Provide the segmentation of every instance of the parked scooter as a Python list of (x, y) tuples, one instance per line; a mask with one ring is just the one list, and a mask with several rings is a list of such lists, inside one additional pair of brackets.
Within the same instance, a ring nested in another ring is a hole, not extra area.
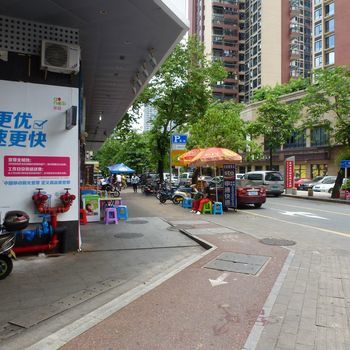
[(189, 187), (185, 187), (181, 186), (174, 192), (173, 199), (173, 203), (177, 205), (182, 204), (183, 200), (186, 198), (193, 198), (196, 193), (198, 193), (198, 192), (195, 188)]
[(10, 211), (6, 213), (3, 224), (0, 224), (0, 280), (5, 278), (11, 273), (13, 268), (13, 264), (12, 259), (15, 258), (15, 254), (13, 253), (12, 248), (15, 243), (16, 232), (24, 229), (28, 226), (29, 222), (29, 215), (22, 211)]
[(160, 203), (164, 204), (167, 200), (171, 200), (175, 205), (173, 198), (174, 198), (175, 189), (176, 190), (178, 189), (176, 187), (172, 187), (170, 188), (165, 186), (160, 190), (159, 195), (159, 199)]

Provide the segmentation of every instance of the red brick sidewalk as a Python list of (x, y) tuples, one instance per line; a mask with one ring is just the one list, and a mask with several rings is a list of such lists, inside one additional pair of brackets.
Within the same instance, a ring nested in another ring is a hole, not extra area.
[[(239, 233), (221, 234), (200, 235), (200, 237), (218, 248), (214, 251), (116, 313), (66, 344), (62, 349), (179, 349), (241, 349), (262, 309), (264, 304), (288, 254), (287, 250), (283, 248), (264, 245), (247, 235)], [(229, 283), (214, 287), (210, 284), (209, 279), (217, 279), (224, 272), (202, 267), (207, 263), (223, 252), (231, 252), (271, 257), (261, 271), (256, 276), (230, 272), (225, 280)], [(203, 227), (213, 227), (213, 224), (200, 226)]]

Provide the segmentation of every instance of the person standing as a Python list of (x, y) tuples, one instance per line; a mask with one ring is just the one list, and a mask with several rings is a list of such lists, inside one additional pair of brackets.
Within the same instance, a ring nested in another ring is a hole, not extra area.
[(121, 190), (122, 180), (122, 176), (119, 174), (117, 174), (116, 177), (116, 182), (118, 190)]
[(133, 187), (134, 193), (137, 193), (138, 184), (140, 179), (139, 178), (137, 175), (133, 174), (131, 178), (131, 183)]

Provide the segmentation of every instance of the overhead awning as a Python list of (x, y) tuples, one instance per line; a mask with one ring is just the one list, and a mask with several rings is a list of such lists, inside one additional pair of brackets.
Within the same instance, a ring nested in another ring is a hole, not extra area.
[[(129, 0), (125, 1), (107, 0), (100, 1), (96, 0), (0, 0), (0, 14), (13, 17), (79, 29), (82, 52), (82, 76), (86, 109), (87, 149), (97, 149), (124, 115), (134, 100), (174, 47), (181, 39), (187, 30), (186, 18), (185, 13), (176, 7), (174, 0)], [(175, 3), (183, 2), (179, 0)]]

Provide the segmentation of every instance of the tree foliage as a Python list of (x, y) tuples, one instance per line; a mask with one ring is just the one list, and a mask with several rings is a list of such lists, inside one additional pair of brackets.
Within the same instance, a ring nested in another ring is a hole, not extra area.
[[(307, 125), (310, 127), (317, 125), (324, 125), (328, 130), (331, 137), (336, 143), (341, 145), (350, 146), (350, 72), (344, 67), (333, 67), (335, 68), (321, 69), (316, 70), (314, 78), (316, 83), (308, 87), (306, 96), (304, 100), (308, 116)], [(333, 123), (330, 117), (334, 117)]]
[(256, 120), (250, 124), (250, 130), (253, 135), (258, 136), (264, 136), (265, 144), (269, 150), (270, 156), (270, 168), (272, 168), (272, 157), (273, 151), (277, 149), (287, 141), (292, 135), (292, 134), (296, 129), (296, 124), (300, 117), (300, 103), (287, 103), (281, 102), (275, 95), (269, 95), (258, 109), (258, 116)]
[(217, 62), (209, 62), (205, 57), (203, 44), (195, 37), (190, 37), (186, 43), (180, 43), (174, 50), (151, 81), (143, 93), (140, 97), (139, 101), (152, 105), (157, 111), (150, 134), (153, 147), (153, 154), (157, 161), (158, 165), (158, 172), (161, 178), (164, 172), (165, 158), (168, 154), (170, 133), (188, 123), (193, 123), (204, 115), (211, 99), (212, 94), (211, 87), (214, 83), (225, 78), (226, 73), (221, 63)]
[(310, 84), (310, 80), (305, 78), (300, 78), (296, 79), (291, 79), (287, 84), (277, 85), (273, 87), (267, 86), (261, 88), (256, 90), (253, 95), (252, 100), (254, 102), (262, 101), (266, 99), (270, 96), (278, 97), (290, 93), (307, 89)]
[(199, 147), (203, 148), (208, 147), (221, 147), (230, 149), (236, 152), (247, 152), (248, 158), (260, 155), (259, 148), (255, 142), (250, 140), (248, 130), (248, 124), (240, 118), (240, 112), (244, 109), (244, 105), (228, 101), (223, 103), (217, 102), (212, 103), (204, 115), (189, 127), (189, 132), (190, 136), (187, 145), (188, 149)]

